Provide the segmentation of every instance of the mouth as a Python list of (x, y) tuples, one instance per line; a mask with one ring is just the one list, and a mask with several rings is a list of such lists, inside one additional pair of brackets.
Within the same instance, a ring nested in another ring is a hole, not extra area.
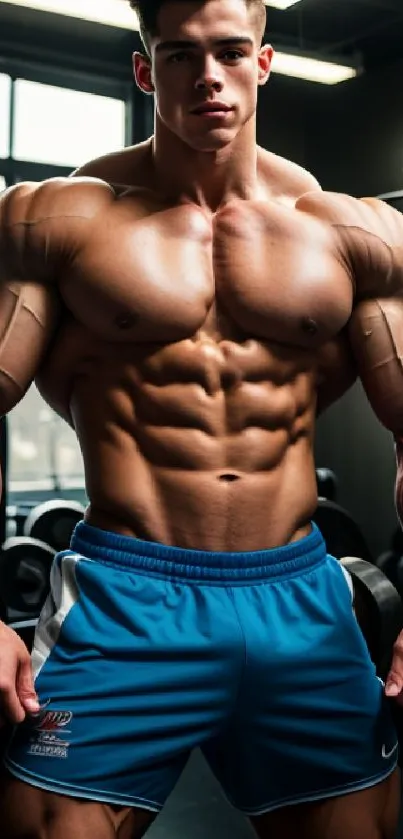
[(192, 114), (196, 115), (205, 116), (216, 115), (216, 116), (225, 114), (230, 112), (234, 109), (223, 103), (216, 102), (214, 103), (205, 103), (199, 106), (192, 111)]

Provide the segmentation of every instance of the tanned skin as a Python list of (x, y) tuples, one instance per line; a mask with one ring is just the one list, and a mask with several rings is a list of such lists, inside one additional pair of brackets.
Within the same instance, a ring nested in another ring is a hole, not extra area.
[[(85, 519), (96, 527), (168, 545), (212, 551), (254, 551), (287, 544), (309, 534), (317, 500), (313, 443), (316, 416), (360, 377), (377, 417), (400, 440), (403, 428), (402, 336), (403, 332), (403, 217), (381, 202), (323, 193), (312, 175), (256, 146), (256, 90), (269, 79), (273, 50), (261, 42), (242, 0), (177, 3), (171, 0), (159, 12), (159, 35), (151, 41), (151, 60), (136, 53), (133, 65), (138, 86), (156, 99), (155, 135), (143, 144), (89, 164), (71, 178), (15, 186), (0, 201), (0, 412), (10, 412), (35, 379), (46, 402), (75, 429), (82, 451), (89, 504)], [(4, 780), (1, 808), (6, 838), (87, 839), (136, 839), (144, 834), (154, 814), (58, 796), (9, 777)], [(253, 819), (259, 837), (340, 839), (393, 839), (399, 805), (398, 773), (374, 788), (323, 802), (288, 808)], [(36, 707), (29, 658), (20, 640), (4, 625), (0, 627), (0, 689), (4, 716), (17, 723)], [(402, 640), (398, 638), (387, 691), (399, 695), (403, 687)], [(403, 460), (398, 447), (397, 503), (402, 516)], [(198, 107), (221, 102), (226, 110), (211, 117), (197, 113)], [(184, 51), (162, 46), (180, 38), (195, 42)], [(218, 41), (233, 38), (224, 48)]]

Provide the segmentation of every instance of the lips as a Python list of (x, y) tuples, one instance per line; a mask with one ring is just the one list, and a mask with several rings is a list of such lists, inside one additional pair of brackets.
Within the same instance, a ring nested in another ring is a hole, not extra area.
[(229, 106), (224, 103), (216, 102), (206, 103), (199, 106), (192, 111), (192, 113), (198, 115), (206, 113), (223, 112), (228, 112), (232, 110)]

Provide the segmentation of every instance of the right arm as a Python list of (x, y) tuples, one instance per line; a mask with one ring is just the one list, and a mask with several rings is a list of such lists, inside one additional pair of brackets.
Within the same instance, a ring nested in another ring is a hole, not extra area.
[[(16, 204), (21, 204), (22, 196), (15, 193), (3, 195), (0, 201), (0, 415), (6, 414), (21, 400), (31, 384), (52, 340), (59, 318), (59, 303), (55, 285), (28, 280), (23, 253), (23, 238), (17, 224), (15, 228), (11, 220), (17, 211)], [(13, 723), (21, 723), (27, 713), (34, 713), (39, 710), (33, 683), (30, 655), (22, 640), (10, 627), (0, 622), (0, 714)]]
[(30, 207), (35, 193), (35, 186), (26, 184), (4, 192), (0, 200), (0, 414), (4, 415), (13, 409), (25, 394), (31, 384), (49, 346), (57, 325), (59, 314), (59, 303), (56, 286), (46, 275), (46, 257), (40, 271), (35, 244), (35, 230), (29, 226)]
[[(22, 398), (32, 383), (49, 349), (60, 319), (61, 305), (57, 284), (58, 271), (72, 264), (84, 239), (83, 232), (112, 195), (110, 188), (100, 182), (78, 179), (74, 182), (58, 180), (37, 184), (22, 184), (5, 191), (0, 198), (0, 414), (4, 415), (13, 409)], [(39, 708), (33, 682), (30, 655), (22, 640), (11, 628), (0, 622), (0, 726), (2, 716), (14, 723), (22, 723), (26, 714), (37, 712)]]
[(81, 178), (74, 181), (67, 179), (55, 179), (39, 184), (20, 184), (4, 192), (0, 198), (0, 415), (8, 414), (23, 397), (33, 381), (48, 351), (59, 322), (61, 305), (57, 284), (58, 277), (72, 266), (84, 241), (88, 225), (114, 196), (113, 191), (102, 181)]

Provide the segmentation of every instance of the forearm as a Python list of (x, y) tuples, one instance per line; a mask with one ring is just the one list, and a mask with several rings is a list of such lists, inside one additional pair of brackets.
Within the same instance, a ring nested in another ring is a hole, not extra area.
[(371, 405), (381, 423), (393, 433), (396, 443), (397, 472), (396, 476), (395, 499), (397, 513), (403, 525), (403, 301), (398, 297), (389, 299), (376, 299), (360, 303), (352, 316), (350, 328), (350, 337), (360, 376)]
[(350, 326), (350, 338), (356, 361), (358, 372), (371, 405), (381, 423), (392, 432), (395, 438), (403, 440), (403, 300), (396, 297), (388, 299), (375, 299), (366, 301), (359, 304), (353, 314)]

